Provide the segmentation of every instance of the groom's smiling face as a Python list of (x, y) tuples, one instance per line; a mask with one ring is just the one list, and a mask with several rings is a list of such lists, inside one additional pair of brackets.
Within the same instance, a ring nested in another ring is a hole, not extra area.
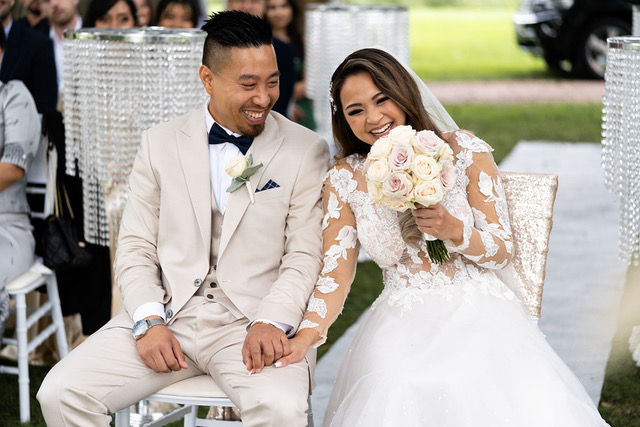
[(206, 66), (201, 67), (200, 75), (206, 90), (210, 96), (209, 110), (216, 122), (234, 132), (248, 136), (258, 136), (264, 129), (264, 125), (267, 117), (279, 95), (279, 75), (275, 53), (271, 45), (263, 45), (259, 47), (240, 48), (234, 47), (230, 49), (229, 59), (214, 72)]

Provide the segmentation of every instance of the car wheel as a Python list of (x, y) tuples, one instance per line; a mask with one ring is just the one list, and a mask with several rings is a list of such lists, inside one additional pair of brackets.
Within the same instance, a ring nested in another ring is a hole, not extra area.
[(630, 34), (631, 30), (630, 25), (626, 22), (617, 18), (607, 17), (601, 17), (591, 22), (585, 29), (577, 41), (575, 52), (575, 58), (573, 62), (573, 73), (582, 77), (597, 79), (603, 79), (604, 75), (607, 45), (607, 38)]

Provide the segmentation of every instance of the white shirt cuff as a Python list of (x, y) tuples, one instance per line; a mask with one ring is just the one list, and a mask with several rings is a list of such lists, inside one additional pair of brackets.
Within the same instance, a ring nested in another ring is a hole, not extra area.
[(143, 304), (136, 308), (132, 316), (134, 323), (151, 316), (160, 316), (166, 323), (166, 315), (164, 311), (164, 306), (162, 303), (154, 302), (149, 302)]

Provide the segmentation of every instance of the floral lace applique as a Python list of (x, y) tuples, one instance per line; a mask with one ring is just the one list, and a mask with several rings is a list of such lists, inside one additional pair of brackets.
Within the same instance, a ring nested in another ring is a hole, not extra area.
[(330, 193), (329, 199), (327, 207), (327, 211), (323, 218), (322, 228), (323, 230), (327, 228), (329, 219), (333, 218), (338, 220), (340, 216), (340, 211), (343, 207), (339, 207), (339, 203), (337, 197), (334, 193)]
[(327, 306), (324, 300), (317, 298), (312, 295), (310, 298), (307, 309), (309, 312), (313, 312), (317, 313), (320, 317), (324, 319), (327, 313)]
[(346, 226), (341, 229), (336, 238), (337, 243), (339, 244), (331, 246), (329, 250), (325, 253), (324, 264), (321, 274), (326, 274), (334, 270), (338, 265), (338, 259), (340, 258), (347, 259), (346, 249), (356, 248), (357, 240), (356, 229), (351, 226)]

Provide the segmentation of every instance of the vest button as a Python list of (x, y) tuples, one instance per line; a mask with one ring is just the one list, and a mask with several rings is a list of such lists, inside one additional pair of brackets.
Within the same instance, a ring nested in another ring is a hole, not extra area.
[(215, 297), (211, 294), (207, 294), (206, 296), (208, 299), (212, 299)]
[(194, 280), (194, 285), (195, 287), (199, 287), (202, 283), (202, 280), (198, 278)]
[(216, 270), (217, 270), (217, 264), (214, 264), (213, 269)]
[(167, 318), (171, 318), (173, 314), (172, 310), (170, 309), (168, 310), (167, 310), (166, 314)]
[(218, 285), (216, 284), (218, 283), (212, 282), (210, 284), (211, 289), (212, 288), (217, 288)]

